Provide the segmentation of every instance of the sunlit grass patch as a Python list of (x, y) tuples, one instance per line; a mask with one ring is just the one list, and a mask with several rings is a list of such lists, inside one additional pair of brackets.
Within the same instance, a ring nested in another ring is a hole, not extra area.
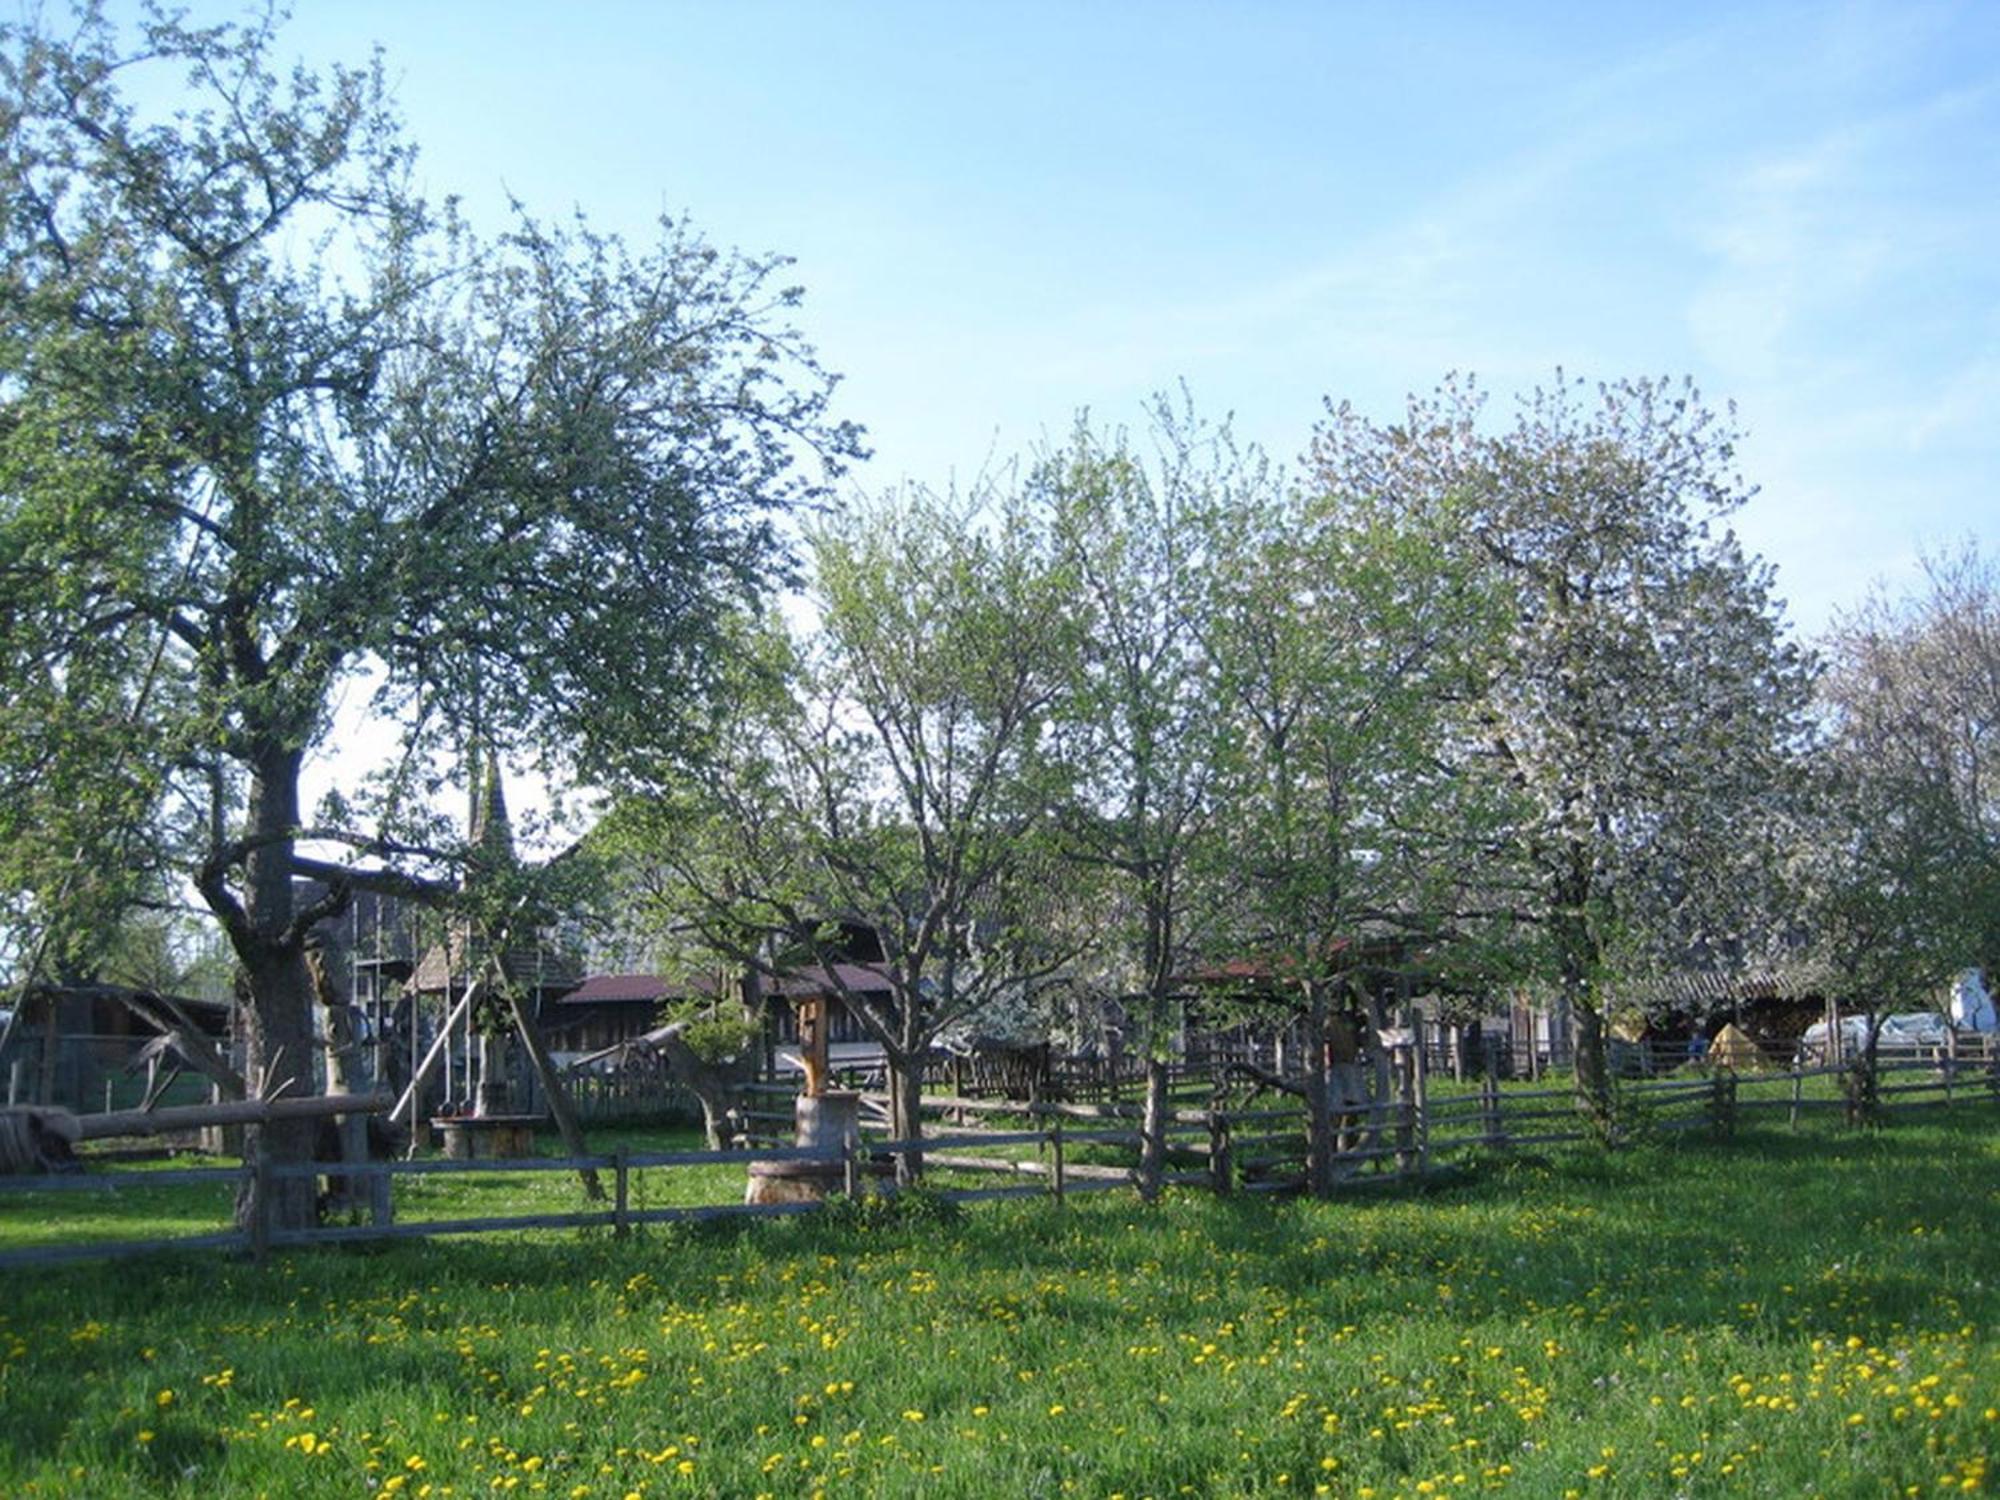
[(0, 1315), (0, 1492), (41, 1495), (141, 1493), (683, 1495), (1335, 1494), (1344, 1496), (1778, 1494), (1978, 1491), (2000, 1426), (1996, 1301), (2000, 1157), (1989, 1113), (1969, 1111), (1873, 1135), (1784, 1134), (1491, 1164), (1438, 1190), (1321, 1204), (1175, 1194), (1153, 1209), (1125, 1193), (947, 1209), (926, 1198), (775, 1222), (414, 1245), (284, 1256), (265, 1268), (184, 1259), (16, 1277)]

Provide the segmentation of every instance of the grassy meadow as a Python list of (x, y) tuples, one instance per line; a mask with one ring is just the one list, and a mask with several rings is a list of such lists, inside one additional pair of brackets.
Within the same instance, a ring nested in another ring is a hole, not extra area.
[[(1332, 1494), (1346, 1496), (1928, 1495), (1982, 1491), (2000, 1428), (2000, 1119), (1987, 1103), (1863, 1135), (1822, 1127), (1481, 1163), (1422, 1191), (1386, 1190), (1325, 1204), (1179, 1194), (1150, 1209), (1121, 1192), (953, 1209), (923, 1195), (787, 1220), (610, 1235), (550, 1233), (293, 1254), (263, 1267), (189, 1256), (11, 1274), (0, 1302), (0, 1495), (935, 1496)], [(0, 1246), (47, 1236), (48, 1203), (0, 1199)], [(573, 1202), (574, 1185), (552, 1176), (545, 1190)]]

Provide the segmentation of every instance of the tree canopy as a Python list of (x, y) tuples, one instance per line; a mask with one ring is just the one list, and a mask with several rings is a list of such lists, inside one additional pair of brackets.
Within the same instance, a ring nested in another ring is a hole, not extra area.
[[(194, 877), (251, 979), (255, 1062), (307, 1056), (302, 940), (357, 880), (384, 880), (382, 860), (410, 854), (389, 805), (311, 832), (372, 856), (367, 871), (301, 859), (300, 766), (326, 734), (336, 693), (364, 672), (378, 675), (377, 703), (414, 751), (475, 736), (601, 777), (679, 746), (685, 712), (714, 683), (723, 616), (783, 564), (773, 516), (819, 494), (860, 447), (858, 431), (830, 416), (831, 379), (784, 321), (799, 294), (779, 279), (782, 262), (723, 253), (679, 221), (637, 250), (577, 222), (556, 228), (521, 212), (510, 232), (483, 242), (420, 193), (380, 66), (278, 72), (270, 23), (197, 29), (154, 12), (125, 35), (90, 9), (63, 35), (31, 23), (0, 32), (0, 618), (0, 673), (60, 708), (43, 735), (11, 738), (3, 748), (57, 772), (114, 749), (130, 774), (77, 780), (95, 829), (177, 820), (197, 846)], [(180, 74), (182, 101), (170, 113), (143, 107), (139, 75)], [(327, 879), (326, 901), (297, 907), (291, 882), (302, 871)]]

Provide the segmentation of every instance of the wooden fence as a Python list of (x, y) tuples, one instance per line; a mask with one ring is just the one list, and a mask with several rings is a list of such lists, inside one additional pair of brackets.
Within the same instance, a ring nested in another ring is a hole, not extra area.
[[(200, 1184), (260, 1185), (251, 1201), (270, 1202), (273, 1182), (335, 1175), (367, 1186), (368, 1222), (282, 1231), (265, 1224), (182, 1237), (37, 1247), (0, 1253), (0, 1269), (175, 1250), (223, 1250), (261, 1256), (272, 1248), (531, 1229), (603, 1229), (622, 1237), (638, 1224), (806, 1213), (816, 1203), (633, 1206), (631, 1188), (635, 1172), (751, 1162), (816, 1162), (835, 1167), (850, 1195), (896, 1156), (919, 1152), (930, 1169), (1019, 1179), (1001, 1187), (945, 1189), (940, 1196), (957, 1202), (1131, 1188), (1137, 1181), (1138, 1105), (925, 1097), (925, 1112), (939, 1118), (940, 1133), (912, 1141), (864, 1139), (839, 1151), (764, 1144), (749, 1150), (613, 1153), (589, 1156), (280, 1165), (257, 1156), (241, 1166), (0, 1178), (0, 1193), (104, 1191)], [(1505, 1089), (1487, 1079), (1476, 1091), (1428, 1098), (1417, 1068), (1409, 1085), (1391, 1100), (1336, 1107), (1339, 1188), (1395, 1183), (1424, 1174), (1449, 1157), (1587, 1140), (1569, 1089)], [(1303, 1185), (1306, 1144), (1303, 1110), (1289, 1101), (1282, 1107), (1255, 1109), (1174, 1109), (1167, 1115), (1168, 1184), (1203, 1186), (1218, 1193), (1296, 1191)], [(1838, 1080), (1837, 1069), (1739, 1072), (1726, 1071), (1618, 1086), (1619, 1130), (1629, 1132), (1732, 1131), (1746, 1116), (1783, 1114), (1794, 1128), (1812, 1113), (1845, 1110), (1845, 1101), (1818, 1081)], [(469, 1173), (578, 1173), (600, 1172), (612, 1179), (608, 1208), (400, 1223), (393, 1214), (392, 1183), (400, 1178)], [(1887, 1114), (1968, 1099), (2000, 1103), (2000, 1066), (1961, 1058), (1886, 1061), (1877, 1098)], [(1115, 1163), (1077, 1158), (1109, 1149)]]

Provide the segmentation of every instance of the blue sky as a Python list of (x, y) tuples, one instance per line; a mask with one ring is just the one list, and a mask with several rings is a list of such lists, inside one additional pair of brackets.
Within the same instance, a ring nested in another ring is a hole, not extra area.
[(1763, 489), (1737, 521), (1809, 632), (1878, 579), (1907, 587), (1918, 550), (1974, 533), (1992, 550), (2000, 512), (2000, 5), (1775, 5), (894, 4), (302, 2), (283, 47), (322, 60), (381, 44), (431, 185), (463, 194), (474, 220), (497, 224), (509, 191), (545, 214), (580, 206), (600, 225), (642, 237), (660, 211), (689, 214), (716, 242), (796, 256), (806, 330), (845, 381), (843, 413), (868, 425), (876, 455), (857, 483), (960, 479), (1064, 429), (1076, 409), (1135, 423), (1147, 393), (1185, 379), (1199, 404), (1287, 459), (1299, 453), (1328, 395), (1386, 418), (1449, 370), (1473, 370), (1500, 400), (1563, 367), (1585, 377), (1689, 373), (1712, 401), (1738, 403), (1744, 474)]

